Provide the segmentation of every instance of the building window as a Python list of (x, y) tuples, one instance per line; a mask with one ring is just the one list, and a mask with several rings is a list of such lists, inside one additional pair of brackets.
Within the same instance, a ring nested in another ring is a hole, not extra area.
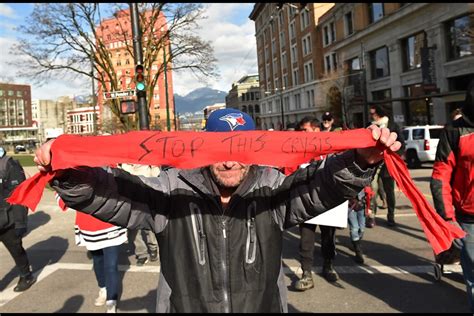
[(299, 94), (295, 94), (294, 97), (295, 105), (295, 109), (301, 109), (301, 95), (298, 93)]
[(345, 31), (345, 35), (348, 36), (354, 33), (353, 27), (352, 12), (353, 11), (349, 12), (344, 15)]
[(296, 44), (295, 44), (291, 47), (291, 51), (290, 55), (291, 53), (290, 59), (291, 57), (291, 62), (293, 63), (297, 62), (297, 53)]
[(328, 26), (324, 26), (323, 30), (324, 46), (330, 45), (329, 44), (329, 30)]
[(355, 84), (360, 82), (360, 77), (353, 74), (359, 74), (361, 69), (360, 64), (360, 60), (358, 56), (347, 61), (347, 68), (349, 76), (348, 79), (348, 85), (355, 85)]
[(281, 31), (280, 34), (280, 49), (283, 49), (285, 46), (285, 35), (284, 31)]
[(293, 72), (293, 85), (296, 86), (299, 84), (299, 71), (298, 69), (294, 69)]
[(474, 49), (474, 37), (473, 33), (474, 25), (474, 14), (470, 14), (450, 21), (446, 23), (447, 29), (448, 41), (448, 55), (449, 59), (454, 59), (461, 58), (473, 55)]
[(287, 56), (286, 51), (282, 53), (281, 57), (282, 69), (286, 69), (287, 67)]
[(421, 66), (421, 48), (425, 46), (425, 34), (426, 33), (422, 32), (402, 40), (402, 45), (404, 53), (403, 64), (403, 68), (405, 71), (420, 68)]
[(332, 53), (332, 68), (335, 72), (337, 69), (337, 55), (336, 53)]
[(389, 76), (390, 72), (389, 65), (388, 50), (385, 46), (369, 53), (370, 58), (371, 70), (371, 79), (375, 79), (384, 77)]
[(273, 69), (272, 69), (274, 76), (276, 76), (278, 72), (277, 59), (278, 58), (274, 58), (273, 63)]
[(418, 98), (421, 96), (426, 95), (421, 84), (412, 84), (414, 85), (404, 86), (404, 93), (405, 97), (409, 97), (412, 99), (404, 102), (404, 110), (406, 119), (405, 120), (405, 124), (410, 125), (424, 125), (428, 124), (428, 112), (426, 102), (424, 98)]
[(303, 30), (307, 27), (309, 26), (310, 22), (309, 13), (308, 11), (303, 9), (301, 13), (300, 18), (301, 30)]
[(332, 22), (328, 25), (330, 26), (331, 42), (337, 41), (336, 40), (336, 35), (335, 24), (336, 23)]
[(384, 14), (384, 12), (383, 3), (370, 3), (368, 4), (369, 12), (369, 22), (370, 24), (376, 22), (382, 18), (383, 18)]
[(330, 55), (326, 55), (325, 58), (325, 72), (328, 73), (331, 71), (331, 57)]
[(309, 33), (307, 36), (302, 39), (303, 55), (304, 56), (305, 56), (311, 53), (311, 36)]
[(309, 62), (304, 65), (304, 77), (305, 83), (309, 82), (313, 80), (314, 80), (313, 62)]
[(288, 76), (287, 74), (283, 74), (283, 87), (287, 87), (289, 86), (288, 83)]
[(294, 21), (290, 23), (290, 39), (296, 38), (295, 37), (295, 23)]

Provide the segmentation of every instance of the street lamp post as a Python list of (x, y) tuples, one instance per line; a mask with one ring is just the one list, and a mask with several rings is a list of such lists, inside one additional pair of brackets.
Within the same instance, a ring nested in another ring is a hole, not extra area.
[(281, 115), (282, 123), (281, 130), (284, 130), (285, 128), (284, 110), (283, 99), (283, 93), (284, 87), (279, 90), (278, 88), (275, 88), (276, 91), (279, 91), (280, 101)]

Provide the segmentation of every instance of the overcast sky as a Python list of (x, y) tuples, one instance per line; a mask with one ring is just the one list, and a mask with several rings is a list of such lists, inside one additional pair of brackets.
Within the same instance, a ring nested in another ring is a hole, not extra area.
[[(232, 83), (238, 80), (244, 75), (257, 73), (256, 43), (254, 33), (254, 23), (248, 17), (253, 7), (254, 3), (204, 3), (206, 10), (205, 14), (208, 18), (201, 22), (200, 36), (212, 44), (215, 56), (218, 60), (217, 64), (220, 75), (219, 79), (207, 83), (199, 82), (190, 73), (181, 72), (173, 74), (174, 92), (179, 94), (184, 95), (197, 88), (208, 86), (215, 89), (226, 91), (230, 90)], [(29, 16), (33, 9), (33, 4), (25, 3), (0, 3), (0, 48), (1, 52), (0, 65), (0, 81), (4, 82), (6, 77), (14, 77), (14, 69), (5, 63), (16, 56), (10, 54), (10, 46), (19, 39), (14, 27), (24, 23), (25, 18)], [(83, 80), (60, 82), (51, 82), (40, 87), (24, 79), (15, 79), (15, 83), (32, 85), (32, 99), (54, 99), (60, 96), (68, 95), (69, 96), (87, 94), (91, 93), (90, 78)]]

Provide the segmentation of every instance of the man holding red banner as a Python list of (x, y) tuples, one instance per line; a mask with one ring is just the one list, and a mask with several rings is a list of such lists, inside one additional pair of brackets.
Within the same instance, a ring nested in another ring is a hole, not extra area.
[[(371, 182), (375, 168), (383, 158), (383, 149), (397, 151), (401, 145), (396, 139), (397, 135), (385, 128), (371, 127), (372, 136), (379, 146), (352, 150), (332, 155), (321, 161), (316, 161), (287, 177), (273, 167), (243, 164), (237, 161), (224, 161), (205, 167), (186, 170), (172, 168), (162, 172), (158, 178), (139, 178), (119, 169), (113, 169), (108, 172), (100, 168), (83, 167), (59, 170), (50, 183), (69, 207), (77, 209), (108, 222), (131, 229), (149, 229), (156, 233), (159, 246), (161, 267), (157, 298), (157, 312), (287, 312), (286, 288), (281, 259), (284, 230), (314, 217), (356, 195)], [(206, 124), (206, 131), (222, 132), (255, 130), (254, 123), (248, 114), (232, 109), (223, 109), (212, 112)], [(44, 172), (51, 170), (51, 141), (38, 148), (34, 159), (40, 170)]]

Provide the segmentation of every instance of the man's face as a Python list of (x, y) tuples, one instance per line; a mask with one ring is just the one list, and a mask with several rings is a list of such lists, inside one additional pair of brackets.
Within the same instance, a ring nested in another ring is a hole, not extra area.
[(243, 180), (247, 174), (249, 169), (249, 165), (243, 164), (233, 161), (222, 162), (216, 163), (210, 166), (210, 170), (213, 177), (219, 186), (226, 188), (234, 188), (238, 187)]
[(375, 109), (370, 109), (369, 112), (371, 119), (375, 121), (379, 119), (380, 118), (377, 114)]
[(325, 129), (330, 129), (333, 124), (334, 120), (335, 119), (330, 119), (332, 120), (323, 120), (322, 123)]
[(312, 132), (319, 131), (319, 128), (317, 127), (312, 126), (310, 122), (306, 122), (308, 123), (304, 123), (301, 125), (300, 126), (301, 131)]

